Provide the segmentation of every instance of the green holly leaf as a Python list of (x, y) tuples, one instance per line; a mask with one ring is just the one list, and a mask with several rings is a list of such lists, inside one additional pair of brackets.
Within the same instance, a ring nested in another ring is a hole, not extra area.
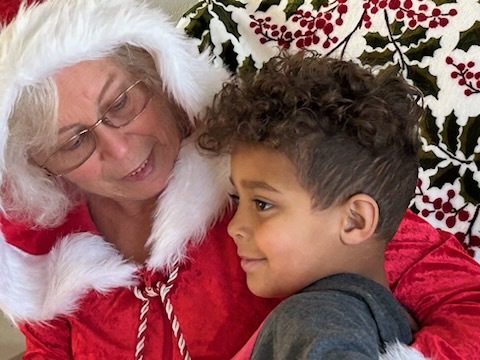
[(410, 206), (410, 210), (414, 212), (415, 214), (419, 214), (419, 212), (418, 208), (417, 208), (415, 203), (414, 203)]
[(206, 49), (212, 46), (211, 35), (210, 31), (208, 31), (203, 35), (202, 40), (202, 41), (198, 47), (200, 52), (202, 52)]
[(238, 67), (237, 53), (236, 52), (234, 48), (234, 46), (231, 40), (222, 43), (222, 51), (220, 55), (223, 61), (223, 63), (227, 65), (229, 69), (232, 73), (235, 73)]
[(314, 10), (318, 11), (322, 6), (322, 5), (330, 3), (329, 2), (329, 0), (312, 0), (311, 3)]
[(288, 19), (295, 14), (300, 7), (300, 6), (304, 4), (305, 1), (303, 0), (288, 0), (288, 3), (284, 11), (286, 15), (286, 19)]
[(420, 149), (418, 154), (419, 164), (421, 168), (425, 170), (430, 169), (436, 169), (439, 163), (443, 161), (445, 159), (440, 158), (437, 156), (431, 151), (425, 151), (422, 149)]
[(370, 52), (364, 51), (360, 57), (359, 58), (359, 59), (363, 65), (368, 65), (373, 67), (378, 66), (382, 66), (386, 64), (386, 63), (393, 62), (393, 54), (394, 54), (391, 50), (387, 49), (383, 50), (385, 51), (379, 52)]
[(444, 4), (453, 3), (457, 3), (457, 1), (455, 0), (433, 0), (434, 3), (438, 6), (440, 6)]
[(459, 172), (460, 168), (461, 167), (457, 166), (450, 165), (444, 168), (439, 168), (437, 173), (431, 177), (431, 187), (436, 187), (440, 189), (446, 184), (453, 184), (455, 180), (456, 180), (460, 177)]
[(428, 38), (426, 34), (427, 30), (425, 27), (418, 26), (414, 29), (406, 29), (397, 40), (401, 45), (409, 47), (412, 45), (417, 45), (422, 41)]
[(463, 32), (460, 33), (460, 36), (459, 41), (457, 45), (457, 48), (461, 49), (466, 52), (470, 49), (471, 46), (478, 45), (479, 43), (480, 25), (480, 21), (477, 20), (473, 26), (467, 30)]
[(256, 11), (266, 12), (271, 6), (278, 5), (280, 4), (281, 0), (262, 0), (259, 6)]
[(478, 143), (478, 139), (480, 138), (480, 116), (475, 117), (470, 117), (466, 124), (463, 128), (463, 132), (460, 136), (460, 142), (461, 150), (467, 158), (474, 154), (474, 150)]
[(452, 110), (452, 113), (445, 118), (443, 130), (440, 135), (448, 149), (451, 153), (455, 154), (458, 148), (458, 140), (460, 132), (460, 127), (457, 122), (457, 118)]
[(190, 36), (198, 39), (202, 39), (202, 36), (205, 30), (205, 29), (209, 29), (210, 23), (212, 16), (208, 10), (207, 5), (203, 8), (198, 10), (196, 15), (192, 18), (190, 22), (185, 28), (185, 32)]
[(460, 180), (461, 187), (460, 191), (460, 195), (464, 198), (466, 202), (473, 203), (471, 204), (475, 205), (479, 204), (480, 200), (479, 184), (473, 177), (474, 173), (469, 169), (467, 169), (464, 175)]
[(433, 57), (434, 52), (441, 47), (439, 39), (431, 38), (426, 42), (421, 44), (416, 47), (412, 47), (405, 52), (405, 55), (411, 60), (416, 60), (420, 63), (424, 57), (428, 56)]
[(365, 35), (365, 37), (366, 43), (374, 49), (376, 48), (380, 48), (382, 49), (386, 47), (390, 42), (389, 38), (382, 35), (378, 32), (371, 33), (371, 32)]
[(205, 5), (205, 3), (197, 2), (199, 3), (197, 3), (184, 13), (182, 17), (188, 17), (188, 15), (192, 14), (197, 12), (197, 9)]
[(438, 145), (440, 142), (440, 138), (439, 134), (440, 130), (436, 123), (436, 118), (433, 116), (430, 108), (426, 107), (424, 115), (419, 124), (420, 135), (425, 138), (428, 144), (433, 145)]
[(220, 6), (215, 3), (213, 3), (213, 10), (220, 20), (224, 25), (228, 33), (232, 34), (234, 36), (238, 39), (240, 38), (240, 34), (238, 30), (238, 25), (232, 18), (232, 12), (228, 11), (222, 6)]
[(415, 65), (409, 65), (407, 69), (408, 78), (412, 80), (417, 87), (422, 91), (425, 96), (431, 95), (438, 99), (438, 93), (440, 89), (437, 84), (437, 77), (430, 74), (427, 68), (421, 68)]
[(251, 55), (249, 55), (249, 56), (245, 58), (241, 65), (239, 67), (238, 72), (241, 74), (248, 73), (252, 73), (256, 72), (257, 69), (255, 65), (255, 61), (253, 59)]
[(404, 23), (403, 21), (394, 21), (389, 25), (390, 29), (390, 33), (391, 32), (393, 36), (397, 36), (402, 34), (403, 33)]
[(239, 1), (235, 0), (222, 0), (222, 2), (225, 6), (229, 6), (230, 5), (239, 8), (246, 8), (246, 4), (243, 3)]

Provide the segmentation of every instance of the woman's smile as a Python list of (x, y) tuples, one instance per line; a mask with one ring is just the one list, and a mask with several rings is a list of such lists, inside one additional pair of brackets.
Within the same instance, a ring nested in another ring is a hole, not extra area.
[(154, 155), (153, 151), (152, 151), (146, 160), (136, 169), (123, 178), (124, 180), (131, 181), (140, 181), (144, 179), (154, 171)]

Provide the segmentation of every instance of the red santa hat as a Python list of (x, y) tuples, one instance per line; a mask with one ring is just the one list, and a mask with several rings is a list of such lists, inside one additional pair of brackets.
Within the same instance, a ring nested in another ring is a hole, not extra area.
[(146, 49), (153, 57), (165, 88), (180, 105), (184, 108), (191, 119), (210, 102), (228, 76), (225, 69), (212, 66), (208, 53), (199, 54), (195, 44), (188, 39), (182, 30), (175, 28), (170, 19), (158, 7), (144, 0), (67, 0), (23, 1), (21, 6), (20, 0), (2, 0), (0, 7), (4, 25), (0, 32), (0, 135), (0, 169), (4, 168), (3, 156), (8, 135), (8, 119), (17, 98), (24, 87), (40, 81), (67, 66), (83, 60), (101, 58), (119, 46), (126, 43)]

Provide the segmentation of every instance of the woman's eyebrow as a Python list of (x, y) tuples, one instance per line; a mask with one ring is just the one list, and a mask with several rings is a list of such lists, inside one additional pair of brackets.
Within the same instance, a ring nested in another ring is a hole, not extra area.
[[(101, 106), (100, 105), (104, 99), (108, 89), (109, 89), (111, 85), (117, 77), (117, 75), (113, 72), (108, 74), (104, 83), (97, 97), (97, 101), (96, 102), (97, 106)], [(58, 129), (58, 134), (61, 134), (70, 130), (73, 128), (78, 127), (79, 123), (74, 123), (76, 124), (71, 124)]]

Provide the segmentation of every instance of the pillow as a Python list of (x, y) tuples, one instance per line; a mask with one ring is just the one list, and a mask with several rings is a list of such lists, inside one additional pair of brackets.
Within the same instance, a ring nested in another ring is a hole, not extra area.
[(416, 194), (411, 203), (411, 209), (436, 227), (453, 233), (473, 257), (480, 261), (480, 52), (479, 40), (480, 26), (480, 3), (476, 0), (464, 0), (457, 2), (453, 0), (351, 0), (202, 0), (190, 9), (178, 23), (188, 34), (197, 39), (199, 50), (210, 48), (215, 62), (226, 65), (233, 72), (250, 67), (258, 68), (281, 49), (292, 51), (307, 48), (321, 53), (355, 61), (369, 67), (378, 68), (397, 66), (405, 77), (424, 93), (425, 116), (419, 123), (422, 146), (419, 156), (420, 166)]

